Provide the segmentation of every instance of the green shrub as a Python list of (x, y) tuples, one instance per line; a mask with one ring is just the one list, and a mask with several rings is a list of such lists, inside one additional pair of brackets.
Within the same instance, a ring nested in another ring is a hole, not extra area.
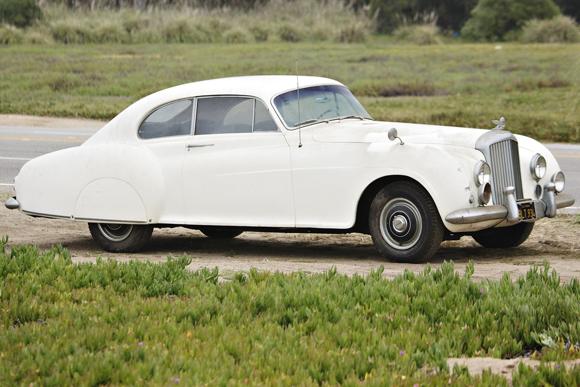
[(580, 41), (580, 31), (578, 26), (573, 19), (565, 16), (560, 16), (555, 18), (546, 20), (531, 20), (524, 25), (521, 36), (521, 41), (529, 43), (567, 43)]
[(212, 36), (210, 32), (201, 25), (194, 25), (187, 19), (180, 19), (166, 24), (162, 28), (162, 34), (164, 41), (171, 43), (207, 43), (212, 41)]
[(97, 43), (124, 43), (130, 41), (129, 35), (120, 25), (112, 23), (108, 23), (102, 24), (94, 28), (92, 35), (93, 35), (92, 42)]
[(551, 0), (480, 0), (472, 13), (472, 17), (466, 23), (461, 32), (465, 38), (475, 40), (489, 40), (493, 41), (506, 39), (508, 33), (520, 30), (526, 22), (532, 19), (549, 19), (559, 15), (559, 10), (556, 4)]
[(224, 39), (226, 43), (238, 44), (243, 43), (247, 43), (249, 40), (248, 34), (244, 31), (240, 29), (234, 29), (227, 31), (224, 35)]
[(266, 28), (261, 26), (255, 25), (257, 26), (251, 26), (249, 30), (253, 37), (256, 42), (264, 42), (268, 40), (269, 36), (269, 30)]
[(16, 28), (12, 26), (6, 25), (0, 25), (0, 44), (5, 45), (20, 43), (23, 41), (23, 35), (21, 31)]
[(441, 43), (441, 37), (439, 29), (435, 25), (431, 24), (426, 24), (422, 25), (414, 25), (404, 26), (399, 28), (394, 32), (394, 36), (399, 40), (421, 45), (427, 45)]
[(368, 30), (363, 25), (359, 24), (350, 24), (340, 28), (337, 35), (337, 41), (347, 43), (357, 43), (366, 41)]
[(37, 20), (42, 19), (42, 12), (39, 6), (37, 5), (36, 0), (0, 0), (0, 23), (10, 24), (20, 28), (30, 26)]
[(303, 35), (301, 31), (295, 27), (289, 24), (286, 24), (279, 27), (278, 31), (278, 35), (281, 40), (287, 42), (298, 42), (303, 40)]
[(50, 26), (50, 31), (53, 38), (56, 42), (67, 44), (78, 44), (91, 43), (92, 39), (90, 27), (80, 23), (69, 21), (62, 21), (51, 25)]

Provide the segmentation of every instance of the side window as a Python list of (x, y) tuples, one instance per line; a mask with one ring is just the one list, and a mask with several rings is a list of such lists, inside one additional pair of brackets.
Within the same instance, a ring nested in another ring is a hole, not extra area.
[(153, 112), (143, 121), (138, 130), (139, 137), (143, 139), (147, 139), (171, 136), (185, 135), (190, 134), (191, 130), (192, 112), (192, 100), (179, 100), (162, 106)]
[(262, 102), (258, 100), (255, 100), (254, 124), (253, 131), (256, 132), (273, 131), (277, 131), (278, 129), (276, 125), (272, 119), (271, 116)]
[(252, 124), (254, 101), (252, 98), (237, 97), (215, 97), (211, 98), (198, 98), (197, 107), (195, 129), (195, 135), (217, 134), (230, 133), (248, 133), (252, 132)]

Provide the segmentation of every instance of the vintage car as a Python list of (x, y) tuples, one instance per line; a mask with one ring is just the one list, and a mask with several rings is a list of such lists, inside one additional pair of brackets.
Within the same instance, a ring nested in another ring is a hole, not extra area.
[(414, 262), (432, 258), (443, 240), (469, 235), (485, 247), (514, 247), (525, 241), (538, 218), (556, 216), (557, 209), (574, 204), (571, 196), (564, 194), (565, 177), (553, 155), (539, 142), (504, 130), (505, 120), (501, 119), (494, 130), (487, 130), (375, 121), (344, 85), (332, 79), (301, 76), (252, 76), (201, 81), (174, 87), (150, 95), (129, 106), (82, 145), (37, 157), (24, 165), (15, 180), (15, 196), (6, 202), (6, 206), (36, 217), (59, 218), (87, 222), (93, 238), (103, 249), (113, 252), (131, 252), (143, 248), (151, 236), (153, 228), (181, 226), (199, 230), (211, 238), (233, 238), (244, 231), (369, 233), (379, 253), (390, 260)]

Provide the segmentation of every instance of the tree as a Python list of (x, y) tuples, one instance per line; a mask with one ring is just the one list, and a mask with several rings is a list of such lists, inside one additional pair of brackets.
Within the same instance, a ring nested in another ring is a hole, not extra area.
[(4, 23), (13, 25), (17, 27), (27, 27), (42, 17), (42, 12), (35, 0), (0, 0), (0, 23)]
[(522, 28), (526, 21), (533, 19), (549, 19), (560, 14), (558, 6), (551, 0), (480, 0), (472, 12), (472, 16), (462, 29), (462, 35), (469, 39), (478, 40), (503, 40), (509, 32), (517, 31)]
[(573, 18), (580, 23), (580, 0), (556, 0), (556, 4), (560, 7), (562, 13)]

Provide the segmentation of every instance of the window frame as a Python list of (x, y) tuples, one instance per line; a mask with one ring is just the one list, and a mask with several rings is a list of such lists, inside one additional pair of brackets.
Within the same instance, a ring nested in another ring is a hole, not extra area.
[[(196, 135), (195, 130), (198, 108), (198, 102), (200, 99), (223, 98), (231, 98), (250, 99), (253, 101), (252, 116), (252, 129), (250, 132), (234, 133), (220, 133), (204, 134), (203, 136), (212, 135), (239, 135), (259, 133), (279, 133), (280, 129), (278, 125), (272, 115), (270, 109), (268, 109), (268, 105), (261, 99), (255, 96), (245, 95), (204, 95), (202, 96), (198, 96), (193, 99), (195, 99), (194, 103), (195, 105), (193, 109), (194, 113), (194, 119), (192, 122), (192, 135), (195, 136)], [(276, 130), (268, 131), (255, 131), (255, 120), (256, 104), (258, 101), (263, 104), (266, 109), (266, 111), (273, 123), (275, 124)], [(201, 134), (197, 136), (202, 136)]]
[[(176, 138), (188, 136), (192, 136), (192, 127), (194, 124), (194, 118), (196, 115), (196, 105), (195, 97), (184, 97), (186, 98), (181, 98), (164, 103), (150, 110), (141, 121), (137, 128), (137, 136), (140, 140), (144, 141), (157, 140), (169, 138)], [(192, 105), (192, 113), (190, 127), (190, 131), (188, 134), (184, 134), (165, 136), (156, 137), (148, 138), (144, 138), (140, 135), (139, 131), (141, 127), (150, 116), (159, 110), (167, 106), (180, 101), (191, 101)]]
[[(256, 96), (248, 95), (226, 94), (220, 94), (218, 95), (204, 95), (180, 98), (163, 103), (148, 111), (137, 127), (136, 133), (139, 140), (144, 141), (160, 140), (169, 138), (173, 139), (188, 136), (195, 136), (195, 130), (198, 108), (198, 100), (200, 99), (233, 97), (249, 99), (253, 99), (252, 122), (252, 132), (236, 133), (221, 133), (207, 134), (210, 135), (223, 135), (227, 134), (239, 135), (259, 133), (264, 134), (281, 132), (280, 127), (272, 114), (272, 109), (276, 108), (268, 104), (263, 100)], [(152, 138), (144, 138), (139, 135), (139, 130), (143, 124), (152, 114), (166, 106), (184, 100), (188, 100), (192, 101), (192, 116), (189, 134), (156, 137)], [(263, 104), (266, 109), (266, 111), (276, 128), (276, 130), (268, 131), (254, 131), (255, 121), (255, 116), (256, 104), (258, 101)], [(274, 113), (278, 116), (277, 112)]]

